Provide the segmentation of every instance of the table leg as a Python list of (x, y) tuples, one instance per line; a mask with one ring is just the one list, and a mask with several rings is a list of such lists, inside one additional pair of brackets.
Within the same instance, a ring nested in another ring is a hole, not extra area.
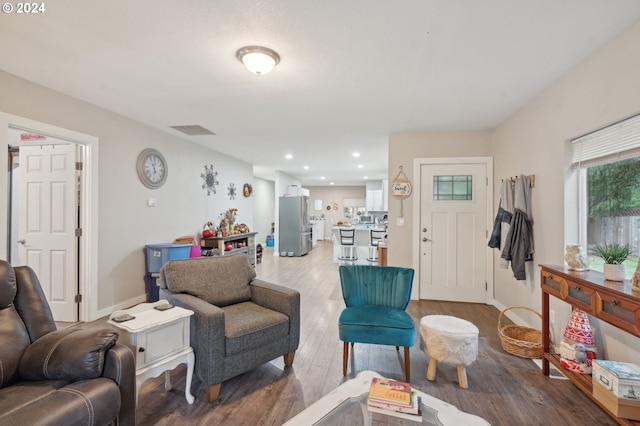
[(468, 384), (466, 372), (466, 369), (464, 365), (457, 365), (458, 378), (460, 387), (464, 388), (468, 388)]
[(165, 390), (167, 391), (171, 390), (172, 386), (171, 384), (170, 371), (168, 370), (166, 370), (164, 374), (165, 374)]
[(187, 356), (187, 371), (186, 376), (185, 393), (185, 397), (188, 403), (191, 404), (193, 403), (195, 399), (193, 394), (191, 392), (192, 376), (193, 374), (195, 357), (193, 352), (190, 352)]
[(428, 365), (428, 368), (426, 378), (431, 381), (435, 379), (436, 372), (437, 362), (434, 357), (430, 357)]
[(366, 402), (360, 402), (360, 409), (361, 407), (364, 422), (364, 426), (371, 426), (372, 421), (372, 417), (371, 413), (368, 409), (367, 404)]
[(543, 375), (548, 376), (549, 374), (549, 360), (544, 356), (550, 352), (550, 339), (549, 332), (550, 328), (549, 319), (549, 294), (543, 290), (542, 293), (542, 338), (543, 344), (542, 367), (542, 371)]

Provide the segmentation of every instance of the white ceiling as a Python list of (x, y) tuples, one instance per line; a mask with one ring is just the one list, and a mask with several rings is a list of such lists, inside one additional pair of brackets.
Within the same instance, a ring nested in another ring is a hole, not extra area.
[[(363, 184), (363, 176), (377, 180), (387, 176), (388, 133), (483, 129), (495, 127), (549, 85), (640, 18), (640, 0), (286, 0), (112, 0), (108, 2), (57, 0), (45, 2), (45, 13), (24, 15), (2, 13), (0, 24), (0, 69), (254, 164), (256, 176), (272, 180), (276, 169), (299, 178), (304, 186)], [(245, 70), (234, 54), (245, 45), (264, 45), (278, 52), (282, 60), (272, 73), (258, 77)], [(216, 136), (185, 136), (168, 126), (197, 124), (211, 130)], [(354, 150), (361, 153), (359, 160), (352, 157)], [(293, 155), (292, 161), (284, 158), (286, 152)]]

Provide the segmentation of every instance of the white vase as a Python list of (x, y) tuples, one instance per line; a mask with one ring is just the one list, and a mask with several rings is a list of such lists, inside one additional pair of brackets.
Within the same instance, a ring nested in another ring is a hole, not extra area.
[(568, 266), (568, 270), (581, 271), (585, 271), (589, 269), (589, 262), (587, 254), (583, 251), (583, 247), (580, 245), (567, 245), (566, 248), (565, 260)]
[(603, 269), (603, 275), (606, 280), (617, 281), (623, 281), (625, 277), (625, 269), (624, 265), (616, 264), (604, 264)]

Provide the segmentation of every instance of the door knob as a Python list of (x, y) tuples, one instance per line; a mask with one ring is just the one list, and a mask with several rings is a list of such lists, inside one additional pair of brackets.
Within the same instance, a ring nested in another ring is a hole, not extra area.
[(25, 239), (21, 239), (17, 241), (19, 242), (17, 243), (24, 245), (26, 244), (26, 240)]
[(431, 240), (425, 237), (424, 238), (423, 236), (422, 241), (425, 242), (431, 241)]

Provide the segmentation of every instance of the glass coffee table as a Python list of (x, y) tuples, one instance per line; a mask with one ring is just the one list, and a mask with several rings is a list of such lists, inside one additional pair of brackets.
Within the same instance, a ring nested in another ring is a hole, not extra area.
[[(367, 397), (372, 378), (382, 376), (372, 371), (362, 371), (353, 379), (347, 381), (285, 423), (286, 426), (303, 426), (314, 425), (323, 426), (354, 425), (358, 424), (367, 425), (403, 425), (414, 426), (421, 423), (416, 421), (396, 417), (391, 414), (386, 414), (370, 412), (367, 408)], [(480, 417), (463, 412), (454, 406), (420, 391), (416, 390), (421, 399), (422, 424), (428, 425), (449, 426), (463, 425), (468, 426), (491, 426), (488, 422)]]

